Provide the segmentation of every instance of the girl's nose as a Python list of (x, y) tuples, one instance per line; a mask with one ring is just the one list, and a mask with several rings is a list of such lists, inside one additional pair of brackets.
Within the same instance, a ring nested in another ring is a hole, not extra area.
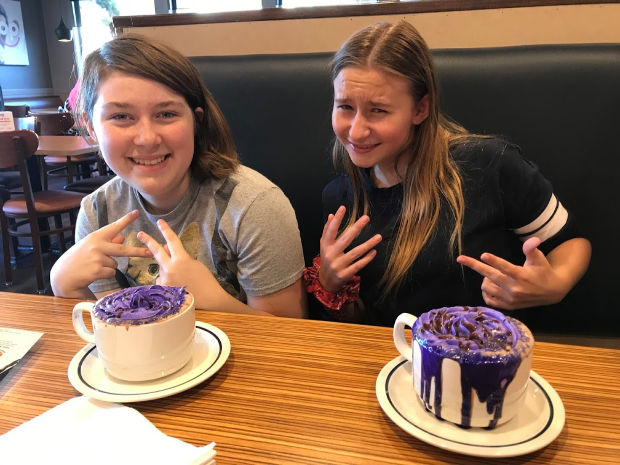
[(351, 140), (361, 140), (367, 137), (370, 133), (370, 129), (366, 120), (360, 113), (357, 113), (351, 121), (351, 125), (349, 129), (349, 135)]
[(134, 142), (136, 145), (149, 146), (159, 144), (160, 138), (156, 128), (150, 121), (145, 121), (139, 123), (136, 127), (136, 132), (134, 138)]

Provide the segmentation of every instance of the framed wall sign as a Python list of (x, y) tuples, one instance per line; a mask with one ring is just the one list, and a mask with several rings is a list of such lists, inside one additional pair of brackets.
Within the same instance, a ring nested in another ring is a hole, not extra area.
[(15, 130), (15, 126), (12, 111), (0, 111), (0, 132), (11, 131)]
[(0, 0), (0, 65), (29, 65), (21, 6), (20, 1), (10, 0)]

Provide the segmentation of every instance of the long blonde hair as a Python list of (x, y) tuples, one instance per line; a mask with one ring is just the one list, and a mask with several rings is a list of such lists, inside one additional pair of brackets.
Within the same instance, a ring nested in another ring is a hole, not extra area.
[[(456, 249), (461, 251), (461, 231), (464, 213), (464, 202), (461, 180), (456, 166), (449, 156), (451, 144), (473, 137), (462, 127), (440, 114), (438, 100), (438, 87), (431, 55), (427, 45), (416, 29), (409, 23), (403, 20), (396, 24), (380, 23), (366, 27), (349, 38), (336, 53), (332, 61), (332, 77), (334, 81), (342, 69), (353, 66), (369, 66), (403, 77), (409, 81), (414, 102), (419, 102), (424, 96), (428, 96), (429, 116), (420, 124), (411, 128), (410, 142), (407, 152), (412, 154), (404, 175), (402, 210), (397, 233), (387, 267), (380, 283), (383, 287), (381, 295), (384, 299), (399, 287), (424, 246), (431, 237), (438, 220), (442, 202), (448, 206), (453, 222), (449, 245), (451, 254)], [(336, 139), (333, 149), (333, 164), (344, 168), (352, 183), (353, 206), (348, 223), (349, 227), (360, 216), (369, 212), (368, 199), (364, 188), (360, 169), (353, 164), (343, 145)]]

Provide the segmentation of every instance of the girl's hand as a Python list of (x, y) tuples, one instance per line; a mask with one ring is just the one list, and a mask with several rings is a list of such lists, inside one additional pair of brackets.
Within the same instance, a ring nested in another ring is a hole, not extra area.
[(159, 265), (159, 275), (156, 281), (159, 285), (176, 286), (184, 286), (193, 294), (197, 308), (208, 309), (217, 309), (220, 304), (222, 298), (226, 298), (226, 292), (220, 285), (209, 269), (205, 265), (194, 259), (188, 254), (179, 238), (164, 220), (159, 219), (157, 224), (167, 244), (162, 245), (149, 235), (142, 231), (137, 234), (138, 239), (146, 245)]
[(139, 217), (139, 212), (135, 210), (117, 220), (91, 233), (75, 244), (58, 259), (51, 270), (50, 279), (54, 294), (58, 296), (79, 298), (92, 296), (87, 286), (96, 280), (114, 278), (116, 271), (117, 263), (114, 257), (152, 257), (151, 253), (147, 248), (124, 245), (124, 238), (120, 233)]
[(345, 206), (340, 206), (335, 214), (330, 214), (324, 227), (320, 243), (321, 266), (319, 270), (319, 280), (323, 288), (331, 292), (337, 292), (355, 275), (362, 269), (375, 257), (376, 253), (374, 249), (382, 240), (381, 235), (377, 234), (370, 239), (345, 253), (345, 250), (369, 222), (369, 217), (365, 214), (339, 236), (337, 234), (346, 211)]
[(562, 299), (574, 284), (567, 281), (563, 275), (555, 269), (547, 258), (538, 248), (540, 241), (537, 237), (532, 237), (523, 243), (523, 252), (526, 260), (522, 266), (515, 265), (501, 258), (489, 253), (482, 253), (481, 261), (462, 255), (457, 258), (457, 262), (468, 267), (484, 276), (481, 288), (483, 298), (486, 304), (496, 308), (510, 310), (556, 303)]

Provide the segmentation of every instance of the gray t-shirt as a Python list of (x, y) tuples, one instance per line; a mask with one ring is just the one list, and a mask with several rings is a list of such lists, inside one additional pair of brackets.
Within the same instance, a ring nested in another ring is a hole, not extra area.
[[(164, 219), (181, 239), (186, 250), (191, 256), (207, 266), (225, 290), (244, 303), (247, 295), (256, 296), (268, 295), (295, 283), (302, 275), (304, 263), (299, 231), (294, 211), (289, 201), (280, 189), (260, 173), (241, 165), (231, 177), (221, 180), (208, 179), (199, 184), (192, 178), (189, 189), (177, 207), (167, 214), (155, 215), (148, 213), (141, 195), (118, 176), (83, 199), (76, 226), (77, 241), (135, 209), (140, 210), (140, 217), (122, 232), (126, 244), (144, 246), (137, 238), (138, 231), (145, 231), (161, 244), (166, 244), (156, 224), (157, 219)], [(117, 257), (118, 269), (127, 280), (117, 278), (94, 281), (88, 288), (95, 293), (132, 285), (152, 284), (159, 273), (159, 266), (153, 258)]]

